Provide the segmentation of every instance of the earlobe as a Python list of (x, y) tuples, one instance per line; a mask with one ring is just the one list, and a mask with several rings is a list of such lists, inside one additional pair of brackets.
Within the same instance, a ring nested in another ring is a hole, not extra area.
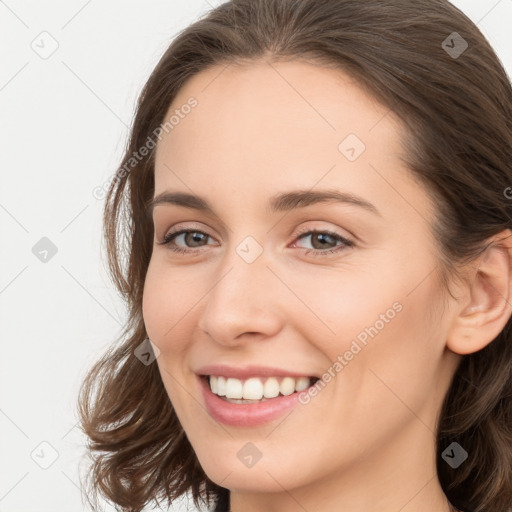
[(510, 318), (512, 311), (512, 248), (509, 237), (512, 233), (507, 229), (489, 240), (490, 244), (486, 250), (470, 268), (470, 278), (467, 283), (466, 300), (460, 307), (453, 321), (447, 336), (447, 347), (454, 352), (460, 354), (468, 354), (476, 352), (482, 349), (494, 340), (504, 328)]

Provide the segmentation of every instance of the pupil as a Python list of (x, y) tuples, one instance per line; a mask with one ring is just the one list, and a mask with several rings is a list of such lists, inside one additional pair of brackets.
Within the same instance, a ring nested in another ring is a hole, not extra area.
[(202, 237), (203, 239), (204, 237), (204, 235), (200, 233), (194, 232), (193, 233), (189, 233), (187, 234), (191, 236), (193, 242), (200, 242)]
[[(325, 238), (330, 238), (330, 235), (319, 233), (314, 238), (315, 242), (317, 240), (321, 242), (320, 244), (321, 248), (325, 245)], [(327, 242), (328, 244), (328, 241)]]

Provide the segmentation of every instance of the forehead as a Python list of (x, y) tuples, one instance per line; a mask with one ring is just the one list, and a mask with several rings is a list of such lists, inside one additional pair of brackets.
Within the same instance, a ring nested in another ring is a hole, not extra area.
[[(155, 193), (168, 188), (190, 189), (205, 196), (214, 191), (236, 192), (244, 200), (260, 192), (268, 196), (278, 189), (287, 190), (292, 183), (295, 187), (310, 188), (321, 182), (321, 186), (348, 189), (357, 194), (381, 195), (381, 202), (396, 201), (396, 191), (383, 185), (382, 173), (393, 182), (409, 180), (400, 158), (402, 126), (393, 113), (360, 88), (354, 79), (342, 71), (305, 62), (267, 62), (262, 61), (242, 65), (219, 65), (198, 73), (186, 82), (169, 108), (165, 120), (180, 112), (179, 120), (157, 145), (155, 168)], [(181, 109), (192, 97), (198, 102), (193, 109)]]
[[(246, 149), (266, 147), (286, 147), (305, 154), (311, 146), (337, 151), (337, 142), (350, 132), (371, 144), (373, 139), (382, 140), (383, 130), (372, 138), (372, 130), (383, 122), (386, 129), (386, 145), (394, 141), (391, 151), (397, 146), (393, 131), (400, 129), (399, 123), (395, 120), (387, 107), (382, 106), (360, 88), (353, 78), (340, 70), (322, 67), (302, 61), (280, 62), (275, 63), (260, 61), (254, 63), (218, 65), (192, 76), (180, 90), (169, 108), (165, 118), (169, 119), (174, 112), (184, 106), (192, 96), (199, 104), (172, 129), (162, 146), (171, 145), (176, 150), (192, 132), (196, 135), (194, 142), (201, 146), (211, 143)], [(232, 137), (228, 142), (222, 137), (223, 133), (229, 133)]]

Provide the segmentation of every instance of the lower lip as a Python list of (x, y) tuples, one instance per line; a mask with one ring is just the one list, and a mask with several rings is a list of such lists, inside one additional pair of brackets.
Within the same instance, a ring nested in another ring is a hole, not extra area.
[[(298, 403), (299, 397), (299, 392), (295, 392), (286, 396), (280, 396), (261, 402), (249, 404), (242, 404), (227, 402), (211, 391), (208, 381), (204, 378), (198, 377), (200, 381), (206, 408), (211, 417), (218, 422), (228, 425), (241, 427), (246, 426), (250, 427), (267, 423), (279, 417), (287, 411), (291, 409)], [(308, 390), (300, 391), (304, 394)]]

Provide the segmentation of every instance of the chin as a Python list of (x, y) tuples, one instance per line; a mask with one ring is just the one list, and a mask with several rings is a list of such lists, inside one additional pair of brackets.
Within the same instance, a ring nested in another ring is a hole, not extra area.
[[(237, 440), (234, 444), (232, 454), (229, 458), (226, 454), (232, 451), (228, 449), (218, 451), (206, 450), (203, 457), (197, 452), (200, 464), (209, 479), (218, 485), (234, 491), (239, 491), (261, 493), (283, 492), (283, 488), (288, 489), (297, 487), (305, 483), (296, 480), (294, 477), (297, 470), (303, 471), (304, 465), (300, 460), (296, 460), (288, 454), (286, 458), (280, 457), (265, 459), (264, 453), (257, 462), (252, 461), (252, 466), (243, 462), (244, 446), (247, 453), (250, 449), (250, 442)], [(241, 452), (240, 458), (236, 455)]]

